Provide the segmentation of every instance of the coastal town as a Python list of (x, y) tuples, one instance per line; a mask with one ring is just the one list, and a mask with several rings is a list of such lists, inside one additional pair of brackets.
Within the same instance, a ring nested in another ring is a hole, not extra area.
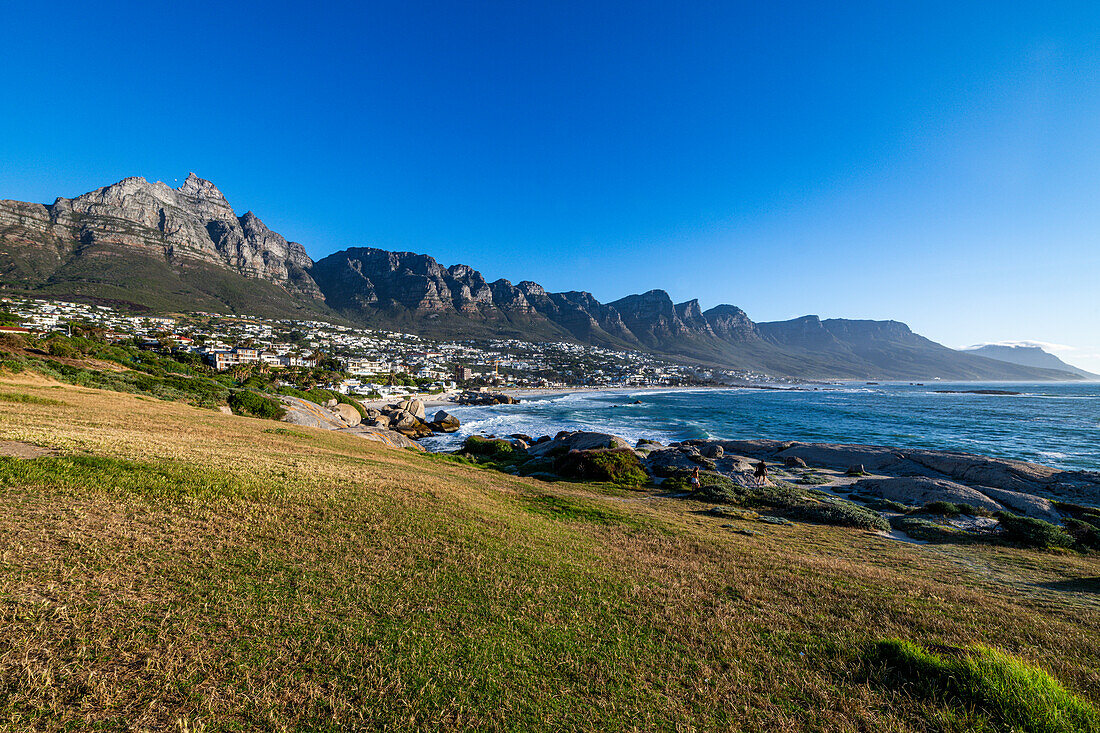
[(449, 393), (478, 388), (549, 389), (579, 387), (630, 387), (730, 385), (776, 381), (764, 374), (677, 364), (654, 355), (564, 342), (534, 343), (512, 339), (434, 340), (417, 335), (310, 320), (275, 319), (201, 312), (168, 316), (125, 314), (107, 305), (7, 296), (0, 298), (0, 314), (7, 314), (0, 329), (40, 336), (77, 329), (93, 329), (109, 341), (134, 343), (142, 348), (168, 354), (198, 356), (217, 372), (259, 363), (272, 370), (294, 367), (312, 367), (324, 362), (338, 368), (343, 378), (325, 387), (343, 394), (381, 398), (416, 393)]

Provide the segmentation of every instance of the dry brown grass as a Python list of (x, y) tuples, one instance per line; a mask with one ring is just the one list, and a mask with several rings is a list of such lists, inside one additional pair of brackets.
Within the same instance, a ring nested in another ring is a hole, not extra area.
[[(568, 483), (547, 484), (382, 447), (350, 435), (296, 428), (138, 397), (54, 384), (37, 376), (2, 379), (22, 392), (61, 399), (65, 406), (0, 402), (0, 437), (62, 452), (36, 474), (11, 467), (0, 485), (0, 726), (12, 730), (114, 729), (125, 730), (321, 729), (862, 730), (927, 730), (924, 703), (876, 684), (864, 661), (865, 646), (884, 635), (955, 645), (982, 642), (1038, 663), (1085, 697), (1100, 701), (1100, 614), (1090, 594), (1053, 591), (1050, 580), (1100, 576), (1096, 557), (983, 547), (928, 548), (897, 543), (869, 533), (799, 523), (744, 537), (689, 502)], [(548, 494), (569, 511), (553, 516), (531, 510), (527, 499)]]

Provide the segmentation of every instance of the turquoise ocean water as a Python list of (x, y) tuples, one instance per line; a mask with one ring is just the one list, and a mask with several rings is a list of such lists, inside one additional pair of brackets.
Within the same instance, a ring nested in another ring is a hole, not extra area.
[[(457, 407), (449, 410), (464, 423), (459, 433), (424, 440), (430, 450), (452, 450), (470, 433), (505, 435), (522, 432), (533, 436), (580, 429), (614, 433), (632, 441), (645, 437), (665, 442), (708, 437), (731, 439), (765, 438), (819, 442), (857, 443), (952, 450), (1031, 461), (1068, 469), (1100, 470), (1100, 383), (956, 384), (936, 382), (920, 386), (907, 384), (851, 384), (783, 391), (748, 389), (585, 392), (529, 398), (519, 405), (487, 407)], [(1020, 395), (939, 394), (934, 390), (966, 390), (991, 389), (1018, 391)]]

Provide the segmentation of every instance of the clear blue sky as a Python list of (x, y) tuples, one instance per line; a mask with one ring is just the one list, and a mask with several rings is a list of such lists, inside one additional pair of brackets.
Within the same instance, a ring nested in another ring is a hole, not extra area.
[(586, 289), (604, 301), (661, 286), (676, 299), (740, 305), (757, 321), (801, 316), (895, 318), (952, 347), (987, 341), (1038, 340), (1075, 347), (1061, 356), (1100, 372), (1100, 8), (1094, 2), (884, 3), (593, 2), (573, 3), (67, 3), (7, 3), (0, 29), (0, 197), (47, 202), (136, 175), (173, 184), (192, 170), (220, 186), (239, 213), (249, 209), (318, 258), (352, 244), (416, 251), (479, 268), (488, 278), (535, 279), (553, 290)]

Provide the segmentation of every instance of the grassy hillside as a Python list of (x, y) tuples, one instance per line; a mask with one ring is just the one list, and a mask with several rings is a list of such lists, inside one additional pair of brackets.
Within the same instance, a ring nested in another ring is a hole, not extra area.
[[(745, 535), (692, 502), (597, 484), (541, 482), (374, 444), (355, 437), (223, 414), (189, 405), (56, 383), (28, 372), (0, 379), (0, 730), (346, 730), (365, 729), (891, 731), (962, 730), (1096, 730), (1093, 704), (1100, 700), (1100, 557), (1000, 547), (902, 544), (862, 531), (795, 523)], [(1055, 727), (1035, 728), (997, 710), (1009, 698)]]

